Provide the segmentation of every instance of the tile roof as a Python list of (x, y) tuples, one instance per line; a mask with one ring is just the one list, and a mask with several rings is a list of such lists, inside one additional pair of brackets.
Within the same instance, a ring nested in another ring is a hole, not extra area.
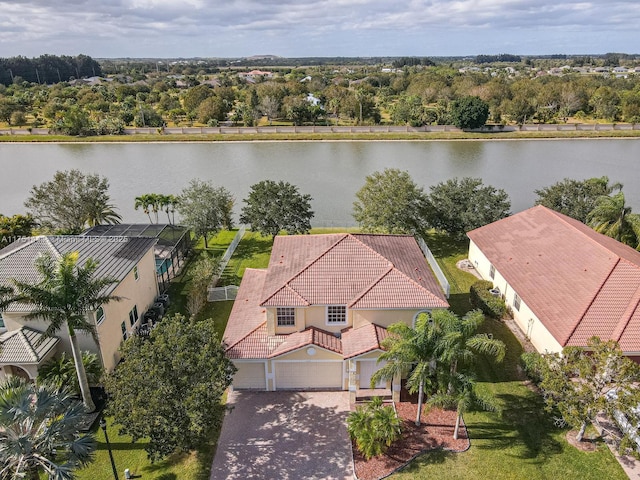
[(329, 235), (291, 236), (276, 237), (269, 265), (261, 302), (262, 306), (299, 306), (337, 304), (346, 305), (350, 308), (372, 309), (389, 308), (418, 308), (449, 307), (445, 297), (414, 238), (410, 236), (394, 235), (333, 234)]
[[(410, 236), (392, 235), (329, 234), (321, 235), (279, 236), (275, 238), (268, 270), (246, 269), (223, 336), (228, 356), (233, 359), (272, 358), (308, 345), (313, 345), (338, 353), (343, 353), (344, 342), (331, 333), (314, 327), (286, 335), (267, 335), (265, 307), (283, 306), (302, 307), (313, 305), (340, 304), (356, 309), (406, 309), (448, 307), (446, 299), (414, 238)], [(350, 351), (354, 356), (380, 347), (379, 342), (387, 335), (384, 328), (376, 326), (346, 335), (353, 339)]]
[(302, 331), (293, 333), (285, 336), (286, 338), (270, 355), (270, 357), (275, 357), (298, 349), (308, 345), (314, 345), (325, 349), (331, 351), (342, 354), (342, 341), (332, 333), (313, 327), (310, 327)]
[(228, 348), (233, 346), (260, 326), (266, 322), (266, 313), (265, 308), (259, 305), (259, 295), (262, 290), (266, 276), (266, 270), (247, 268), (244, 273), (243, 278), (235, 299), (223, 337), (224, 342)]
[(640, 352), (640, 252), (596, 232), (580, 222), (542, 206), (537, 206), (468, 233), (469, 238), (475, 243), (561, 345), (584, 345), (592, 335), (616, 339), (625, 351)]
[[(39, 281), (39, 275), (35, 267), (35, 260), (39, 255), (48, 254), (56, 257), (71, 252), (78, 252), (80, 265), (90, 258), (98, 262), (98, 267), (95, 273), (95, 277), (112, 277), (119, 281), (123, 280), (126, 276), (141, 259), (155, 244), (158, 240), (151, 238), (112, 237), (71, 236), (40, 236), (28, 238), (14, 242), (0, 251), (0, 285), (9, 283), (10, 278), (33, 283)], [(30, 306), (15, 303), (8, 307), (6, 311), (28, 311)], [(104, 291), (109, 294), (117, 287), (117, 282)]]
[(17, 330), (10, 331), (0, 335), (0, 365), (14, 364), (39, 364), (56, 346), (60, 340), (58, 337), (45, 337), (43, 333), (28, 327), (23, 327)]
[(381, 345), (382, 341), (387, 337), (388, 332), (384, 327), (374, 324), (367, 324), (356, 329), (350, 328), (344, 331), (342, 335), (343, 354), (345, 359), (351, 358), (371, 351), (383, 349)]

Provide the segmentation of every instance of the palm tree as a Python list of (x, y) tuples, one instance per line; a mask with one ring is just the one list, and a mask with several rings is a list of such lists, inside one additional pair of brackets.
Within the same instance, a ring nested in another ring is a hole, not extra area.
[(401, 433), (401, 422), (392, 406), (384, 406), (381, 397), (375, 397), (364, 407), (360, 406), (350, 413), (347, 419), (347, 428), (350, 435), (356, 442), (358, 449), (363, 455), (367, 459), (380, 455), (398, 439)]
[[(158, 195), (158, 200), (160, 209), (164, 210), (167, 215), (168, 220), (169, 224), (174, 224), (174, 216), (175, 210), (179, 200), (177, 196), (170, 194), (168, 195)], [(171, 216), (169, 215), (171, 212)]]
[(459, 373), (457, 373), (451, 380), (448, 391), (436, 393), (435, 395), (431, 396), (427, 403), (431, 406), (443, 408), (455, 408), (457, 412), (456, 422), (454, 430), (453, 439), (457, 441), (459, 434), (459, 430), (463, 415), (473, 407), (478, 407), (486, 411), (496, 411), (495, 406), (489, 401), (476, 393), (475, 382), (471, 376)]
[(113, 204), (96, 202), (88, 207), (87, 216), (86, 220), (90, 228), (91, 227), (105, 224), (109, 225), (118, 224), (122, 222), (122, 217), (116, 212), (116, 208)]
[(632, 213), (631, 208), (625, 205), (625, 200), (624, 193), (621, 191), (616, 194), (611, 196), (602, 196), (597, 199), (595, 208), (588, 214), (588, 224), (596, 231), (628, 245), (640, 251), (640, 215)]
[(140, 208), (142, 208), (143, 212), (148, 215), (150, 223), (153, 223), (150, 214), (150, 206), (152, 205), (152, 201), (151, 194), (144, 194), (135, 198), (134, 208), (136, 211)]
[(382, 345), (385, 350), (380, 356), (378, 361), (388, 362), (372, 376), (371, 386), (382, 380), (392, 380), (408, 373), (407, 388), (410, 393), (418, 393), (418, 409), (415, 424), (419, 427), (425, 388), (431, 385), (435, 368), (435, 357), (437, 341), (437, 332), (430, 327), (431, 319), (429, 315), (423, 314), (416, 319), (415, 329), (403, 323), (395, 323), (388, 327), (389, 336), (383, 340)]
[[(38, 374), (37, 381), (52, 384), (61, 387), (67, 387), (77, 394), (81, 393), (76, 372), (74, 361), (63, 352), (59, 358), (53, 358), (41, 366), (38, 370)], [(94, 353), (82, 351), (82, 361), (87, 377), (88, 384), (98, 384), (103, 374), (103, 368), (98, 356)]]
[(458, 371), (459, 364), (470, 365), (476, 361), (478, 355), (487, 355), (492, 357), (500, 363), (504, 358), (506, 350), (505, 344), (501, 341), (490, 337), (486, 334), (475, 333), (485, 320), (484, 314), (479, 310), (470, 311), (462, 319), (449, 310), (437, 310), (432, 313), (432, 328), (437, 331), (439, 335), (435, 350), (438, 365), (442, 368), (441, 373), (449, 372), (442, 377), (447, 380), (448, 390), (451, 391)]
[(66, 325), (72, 348), (72, 352), (84, 404), (88, 411), (96, 410), (91, 398), (88, 382), (75, 331), (83, 331), (91, 334), (95, 342), (99, 345), (95, 324), (88, 319), (88, 314), (107, 302), (121, 300), (118, 297), (105, 293), (105, 289), (117, 281), (110, 278), (94, 278), (98, 264), (89, 258), (82, 267), (78, 265), (78, 252), (70, 252), (57, 259), (44, 255), (36, 259), (36, 268), (40, 276), (39, 282), (33, 284), (17, 280), (13, 280), (16, 291), (13, 301), (29, 305), (32, 309), (27, 318), (31, 319), (35, 318), (44, 319), (49, 324), (45, 332), (45, 336), (52, 336)]
[(48, 474), (48, 478), (59, 480), (72, 480), (74, 469), (87, 465), (92, 459), (96, 448), (95, 437), (91, 434), (79, 432), (80, 421), (84, 420), (84, 409), (82, 404), (75, 399), (70, 391), (45, 384), (37, 385), (16, 377), (12, 377), (0, 387), (0, 478), (27, 478), (31, 480), (38, 480), (41, 473)]

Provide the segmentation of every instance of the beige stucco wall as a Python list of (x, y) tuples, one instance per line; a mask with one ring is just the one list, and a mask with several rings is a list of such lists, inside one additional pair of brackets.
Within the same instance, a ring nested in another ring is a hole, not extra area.
[(336, 325), (327, 324), (326, 319), (326, 306), (313, 306), (304, 308), (295, 308), (295, 326), (277, 326), (276, 312), (276, 308), (267, 308), (267, 327), (269, 335), (282, 334), (289, 334), (298, 331), (303, 331), (304, 329), (312, 326), (329, 332), (335, 333), (340, 332), (344, 329), (352, 326), (358, 328), (373, 323), (386, 327), (394, 323), (403, 322), (411, 326), (417, 313), (431, 310), (429, 309), (405, 309), (383, 310), (353, 310), (347, 309), (347, 320), (346, 324)]
[[(309, 345), (297, 350), (279, 356), (273, 359), (276, 360), (311, 360), (309, 361), (318, 360), (342, 360), (343, 358), (341, 354), (324, 349), (313, 345)], [(308, 352), (308, 348), (313, 348), (315, 353), (311, 356)]]
[(430, 310), (428, 309), (403, 309), (401, 310), (353, 310), (353, 326), (356, 329), (371, 323), (386, 327), (394, 323), (402, 322), (412, 327), (414, 318), (418, 312)]
[(469, 250), (469, 259), (483, 278), (492, 282), (495, 287), (499, 288), (507, 305), (511, 308), (514, 320), (520, 329), (530, 340), (539, 353), (552, 352), (560, 352), (563, 348), (546, 328), (535, 314), (521, 298), (519, 311), (514, 308), (514, 301), (515, 291), (508, 282), (496, 268), (493, 280), (490, 277), (490, 271), (491, 263), (476, 245), (471, 240)]
[[(135, 281), (133, 268), (117, 287), (112, 294), (123, 298), (119, 301), (113, 301), (104, 306), (105, 319), (96, 327), (100, 343), (100, 350), (96, 345), (91, 336), (82, 332), (76, 332), (80, 349), (99, 354), (102, 358), (105, 369), (110, 372), (115, 366), (119, 359), (118, 349), (122, 341), (121, 322), (125, 321), (129, 335), (132, 330), (129, 320), (129, 312), (137, 304), (139, 319), (156, 298), (158, 291), (155, 269), (154, 249), (150, 249), (138, 263), (139, 280)], [(46, 331), (48, 323), (39, 319), (27, 320), (24, 313), (3, 312), (3, 318), (8, 331), (15, 330), (25, 326), (41, 331)], [(66, 327), (55, 334), (60, 338), (59, 351), (64, 351), (71, 355), (70, 342)], [(95, 322), (95, 312), (89, 314), (91, 321)]]
[(120, 301), (110, 302), (104, 306), (105, 319), (97, 328), (103, 361), (106, 370), (111, 371), (120, 359), (118, 349), (123, 339), (121, 325), (124, 320), (127, 330), (127, 334), (131, 336), (133, 329), (129, 320), (129, 313), (136, 304), (139, 318), (137, 325), (148, 307), (152, 305), (158, 293), (157, 280), (155, 270), (155, 260), (152, 248), (150, 249), (138, 263), (139, 279), (135, 280), (133, 268), (114, 291), (113, 295), (121, 297)]

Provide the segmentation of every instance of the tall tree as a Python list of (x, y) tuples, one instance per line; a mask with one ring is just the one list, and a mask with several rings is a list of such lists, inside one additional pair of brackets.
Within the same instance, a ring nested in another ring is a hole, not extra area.
[(538, 197), (535, 202), (536, 205), (542, 205), (564, 214), (585, 223), (587, 223), (589, 213), (595, 208), (597, 199), (601, 196), (609, 195), (615, 190), (620, 190), (623, 186), (619, 183), (610, 184), (607, 176), (578, 180), (566, 178), (562, 181), (535, 191)]
[(188, 320), (179, 314), (165, 319), (152, 331), (150, 341), (135, 336), (125, 342), (122, 347), (123, 363), (106, 379), (106, 387), (110, 397), (109, 410), (125, 433), (132, 436), (134, 441), (143, 438), (150, 438), (146, 450), (152, 460), (159, 459), (176, 451), (188, 451), (194, 449), (204, 440), (209, 438), (212, 428), (219, 426), (222, 420), (220, 398), (231, 383), (236, 368), (224, 353), (224, 348), (217, 336), (215, 322), (210, 319), (202, 321)]
[(37, 385), (16, 377), (12, 377), (0, 387), (0, 477), (8, 479), (26, 478), (30, 480), (39, 480), (44, 473), (51, 479), (63, 479), (72, 480), (76, 469), (85, 466), (92, 461), (96, 446), (93, 434), (81, 432), (81, 424), (85, 419), (82, 403), (78, 402), (70, 391), (46, 384)]
[(415, 424), (419, 426), (422, 411), (425, 389), (432, 386), (434, 381), (435, 367), (434, 363), (436, 354), (437, 334), (431, 327), (430, 323), (431, 319), (428, 315), (421, 315), (416, 321), (414, 329), (403, 323), (395, 323), (388, 327), (389, 335), (383, 340), (382, 345), (385, 350), (380, 356), (378, 361), (386, 362), (372, 377), (371, 382), (373, 386), (381, 380), (389, 380), (398, 379), (407, 374), (407, 388), (410, 393), (418, 393), (418, 409)]
[(409, 233), (422, 232), (426, 226), (424, 220), (427, 198), (422, 189), (415, 184), (407, 172), (396, 169), (386, 169), (382, 172), (375, 172), (365, 178), (365, 184), (356, 194), (357, 199), (353, 205), (353, 216), (363, 231), (377, 233)]
[(1, 248), (21, 237), (26, 237), (31, 236), (32, 230), (36, 225), (32, 215), (23, 215), (17, 214), (10, 217), (6, 217), (0, 214), (0, 248)]
[(96, 410), (92, 400), (79, 346), (76, 332), (81, 331), (90, 334), (98, 346), (99, 342), (94, 322), (87, 315), (103, 305), (121, 298), (103, 292), (116, 281), (108, 277), (98, 278), (94, 277), (98, 264), (90, 258), (82, 265), (78, 265), (78, 252), (72, 252), (55, 259), (49, 256), (41, 256), (36, 261), (36, 268), (40, 279), (35, 283), (13, 280), (16, 294), (13, 301), (31, 306), (27, 319), (42, 319), (49, 323), (44, 335), (51, 336), (66, 326), (70, 341), (80, 389), (85, 406), (88, 411)]
[(29, 198), (25, 202), (25, 206), (36, 221), (44, 228), (65, 233), (79, 233), (89, 223), (98, 219), (102, 220), (108, 219), (115, 221), (119, 220), (119, 216), (115, 212), (108, 193), (109, 183), (107, 179), (96, 174), (85, 174), (78, 170), (56, 171), (53, 180), (32, 188)]
[(624, 193), (621, 191), (616, 194), (611, 196), (603, 196), (599, 197), (594, 208), (588, 215), (588, 225), (598, 232), (608, 236), (628, 245), (640, 251), (640, 215), (632, 213), (631, 207), (625, 205), (625, 200)]
[(462, 129), (470, 129), (479, 128), (485, 125), (489, 115), (489, 105), (484, 101), (478, 97), (474, 96), (465, 96), (452, 102), (450, 114), (454, 125)]
[(205, 249), (208, 248), (207, 238), (209, 234), (214, 233), (223, 228), (232, 228), (232, 213), (234, 202), (233, 197), (229, 191), (223, 187), (215, 188), (211, 183), (193, 179), (185, 189), (180, 194), (177, 209), (181, 216), (183, 223), (191, 228), (196, 235), (204, 237)]
[(251, 186), (248, 197), (242, 201), (246, 204), (242, 209), (240, 221), (251, 225), (252, 229), (258, 231), (264, 235), (277, 236), (281, 231), (285, 231), (289, 234), (301, 234), (308, 233), (311, 228), (310, 220), (314, 216), (310, 204), (312, 199), (310, 195), (299, 193), (298, 187), (287, 182), (281, 181), (264, 180)]
[(586, 348), (578, 347), (564, 347), (562, 354), (550, 353), (542, 355), (533, 353), (523, 355), (527, 369), (541, 380), (539, 385), (543, 392), (548, 411), (558, 411), (565, 422), (570, 426), (579, 429), (575, 439), (582, 441), (584, 434), (589, 423), (595, 421), (599, 412), (604, 411), (612, 418), (616, 410), (632, 416), (636, 421), (632, 424), (637, 425), (637, 406), (640, 402), (640, 391), (633, 387), (640, 379), (640, 366), (625, 356), (615, 341), (603, 341), (595, 336), (589, 340)]
[(510, 203), (508, 194), (502, 189), (497, 189), (492, 186), (485, 186), (480, 178), (465, 177), (460, 180), (455, 178), (430, 187), (430, 193), (428, 197), (428, 222), (432, 227), (450, 234), (455, 238), (462, 239), (466, 232), (496, 221), (509, 215)]

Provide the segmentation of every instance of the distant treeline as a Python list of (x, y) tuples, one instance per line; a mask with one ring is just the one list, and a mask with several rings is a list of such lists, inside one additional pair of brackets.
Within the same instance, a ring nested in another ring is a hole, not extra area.
[(405, 66), (416, 66), (420, 65), (425, 66), (435, 66), (435, 63), (431, 59), (424, 57), (402, 57), (397, 59), (392, 62), (392, 66), (395, 68), (401, 68)]
[(476, 63), (481, 64), (485, 63), (504, 62), (521, 62), (521, 57), (517, 55), (507, 54), (499, 54), (497, 55), (478, 55), (475, 60)]
[(7, 86), (17, 81), (25, 81), (30, 83), (47, 84), (52, 84), (78, 78), (102, 75), (102, 70), (99, 63), (87, 55), (67, 56), (42, 55), (36, 58), (27, 58), (22, 56), (7, 58), (0, 58), (0, 83)]

